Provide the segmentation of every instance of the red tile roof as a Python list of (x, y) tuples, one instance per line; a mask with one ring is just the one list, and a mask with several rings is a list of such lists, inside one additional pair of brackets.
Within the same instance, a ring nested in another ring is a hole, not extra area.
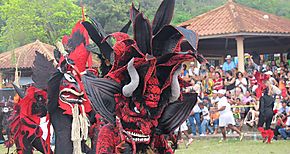
[(198, 33), (201, 37), (206, 36), (222, 35), (227, 34), (250, 33), (276, 34), (290, 34), (290, 20), (288, 19), (264, 12), (238, 4), (230, 1), (222, 6), (184, 22), (179, 25), (180, 26), (185, 27), (194, 31)]
[(53, 54), (54, 46), (52, 46), (48, 44), (43, 43), (38, 40), (35, 41), (35, 42), (22, 46), (10, 51), (5, 52), (0, 54), (0, 69), (8, 69), (15, 68), (16, 66), (16, 61), (18, 61), (18, 68), (31, 68), (33, 64), (33, 62), (35, 58), (35, 51), (37, 51), (45, 55), (49, 60), (53, 59)]

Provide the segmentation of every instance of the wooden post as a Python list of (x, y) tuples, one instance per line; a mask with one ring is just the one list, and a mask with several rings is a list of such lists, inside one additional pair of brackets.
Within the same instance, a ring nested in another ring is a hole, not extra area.
[(243, 43), (244, 38), (242, 37), (236, 37), (237, 44), (237, 48), (238, 62), (238, 70), (243, 73), (244, 73), (244, 41)]

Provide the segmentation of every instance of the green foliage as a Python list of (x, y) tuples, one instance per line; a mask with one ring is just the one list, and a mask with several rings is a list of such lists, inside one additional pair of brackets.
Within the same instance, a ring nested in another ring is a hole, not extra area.
[[(86, 10), (86, 14), (98, 20), (108, 33), (119, 31), (129, 20), (129, 8), (132, 2), (134, 2), (137, 8), (140, 3), (141, 11), (152, 21), (158, 7), (162, 0), (0, 0), (0, 52), (32, 42), (38, 39), (44, 42), (52, 44), (58, 39), (59, 39), (65, 34), (69, 34), (72, 27), (81, 17), (81, 9), (79, 4), (83, 4)], [(176, 0), (175, 14), (172, 23), (173, 25), (177, 25), (185, 21), (193, 18), (201, 14), (225, 4), (228, 0)], [(267, 12), (290, 18), (290, 0), (234, 0), (238, 3)]]
[(69, 34), (72, 27), (81, 16), (81, 8), (70, 1), (72, 0), (5, 0), (0, 7), (1, 20), (4, 21), (1, 28), (0, 45), (0, 50), (8, 50), (34, 41), (37, 39), (44, 42), (52, 44), (58, 39), (65, 34)]

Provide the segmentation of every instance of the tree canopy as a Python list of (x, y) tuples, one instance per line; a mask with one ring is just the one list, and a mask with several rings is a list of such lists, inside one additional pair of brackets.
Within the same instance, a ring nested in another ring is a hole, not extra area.
[[(157, 8), (162, 0), (0, 0), (0, 52), (8, 50), (34, 41), (38, 39), (43, 42), (53, 44), (56, 40), (61, 38), (65, 34), (69, 34), (72, 27), (76, 22), (81, 19), (81, 5), (85, 6), (86, 14), (97, 19), (108, 33), (118, 31), (129, 21), (129, 8), (132, 2), (134, 2), (136, 6), (140, 5), (140, 9), (151, 21), (157, 9)], [(171, 24), (176, 25), (224, 4), (228, 0), (176, 0), (175, 14)], [(290, 18), (290, 0), (235, 0), (235, 2), (267, 12)]]

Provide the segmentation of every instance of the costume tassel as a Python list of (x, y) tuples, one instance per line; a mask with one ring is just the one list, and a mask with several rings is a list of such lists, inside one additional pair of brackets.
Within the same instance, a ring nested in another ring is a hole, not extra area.
[(88, 136), (88, 129), (89, 125), (87, 117), (85, 111), (84, 105), (81, 105), (81, 113), (79, 119), (80, 117), (81, 130), (81, 134), (82, 132), (81, 137), (82, 139), (86, 140)]
[(71, 140), (73, 143), (73, 154), (82, 154), (81, 148), (81, 144), (80, 129), (79, 111), (79, 109), (78, 105), (74, 105), (74, 107), (72, 109), (72, 114), (73, 118), (72, 122), (71, 139)]

